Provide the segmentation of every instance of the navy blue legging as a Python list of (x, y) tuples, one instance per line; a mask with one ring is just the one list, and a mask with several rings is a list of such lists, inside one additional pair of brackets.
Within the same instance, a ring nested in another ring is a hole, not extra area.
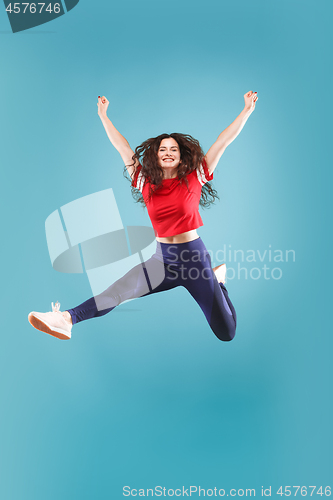
[(177, 244), (169, 244), (157, 242), (156, 252), (150, 259), (134, 267), (121, 278), (100, 294), (92, 297), (75, 308), (68, 310), (72, 317), (73, 324), (95, 317), (104, 315), (111, 311), (125, 300), (142, 297), (155, 293), (168, 290), (180, 286), (185, 287), (200, 306), (214, 334), (222, 341), (229, 341), (234, 338), (236, 326), (236, 313), (224, 285), (218, 282), (212, 269), (210, 256), (203, 242), (200, 237), (189, 242)]

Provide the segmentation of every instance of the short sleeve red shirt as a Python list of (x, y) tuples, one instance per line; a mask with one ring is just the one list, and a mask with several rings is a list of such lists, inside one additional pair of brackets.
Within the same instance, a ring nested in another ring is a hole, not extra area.
[(167, 237), (172, 236), (195, 229), (204, 225), (199, 212), (199, 205), (202, 187), (205, 183), (213, 179), (213, 173), (209, 174), (208, 168), (205, 159), (202, 160), (201, 166), (187, 175), (188, 189), (184, 180), (175, 179), (164, 179), (161, 186), (152, 194), (149, 200), (149, 183), (143, 174), (141, 165), (137, 166), (132, 183), (132, 186), (140, 190), (145, 201), (149, 216), (157, 237)]

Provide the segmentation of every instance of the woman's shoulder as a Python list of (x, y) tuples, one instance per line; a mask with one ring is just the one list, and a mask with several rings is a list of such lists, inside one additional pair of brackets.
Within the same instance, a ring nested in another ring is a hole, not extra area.
[(131, 182), (132, 187), (133, 187), (140, 190), (142, 192), (146, 179), (142, 171), (142, 166), (140, 163), (136, 168), (133, 174), (132, 179), (132, 184)]

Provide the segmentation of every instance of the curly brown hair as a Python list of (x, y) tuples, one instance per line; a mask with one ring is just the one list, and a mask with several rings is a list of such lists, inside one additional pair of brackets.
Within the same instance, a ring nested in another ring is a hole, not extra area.
[[(185, 182), (188, 190), (188, 183), (186, 176), (193, 171), (200, 167), (204, 154), (199, 142), (191, 136), (186, 134), (176, 133), (167, 134), (165, 133), (153, 138), (148, 139), (136, 148), (132, 158), (133, 162), (131, 165), (135, 164), (136, 160), (142, 165), (142, 173), (149, 181), (150, 187), (148, 201), (151, 196), (162, 184), (163, 177), (164, 173), (162, 167), (159, 166), (157, 155), (162, 139), (173, 138), (177, 143), (180, 150), (181, 162), (178, 167), (177, 171), (178, 179)], [(202, 187), (200, 202), (200, 206), (206, 208), (215, 202), (216, 198), (219, 199), (217, 191), (207, 182)], [(131, 186), (133, 198), (138, 202), (145, 206), (145, 201), (140, 191), (132, 186)], [(127, 174), (127, 166), (124, 167), (124, 176), (131, 181)]]

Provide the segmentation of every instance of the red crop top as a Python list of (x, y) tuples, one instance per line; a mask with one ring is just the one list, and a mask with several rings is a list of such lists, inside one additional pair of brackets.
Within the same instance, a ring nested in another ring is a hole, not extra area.
[(178, 178), (170, 179), (164, 179), (161, 186), (151, 196), (148, 202), (149, 188), (149, 183), (141, 171), (143, 166), (139, 165), (136, 169), (132, 183), (132, 186), (140, 190), (144, 198), (150, 219), (155, 232), (155, 236), (160, 237), (168, 237), (196, 229), (204, 224), (199, 213), (199, 205), (202, 187), (205, 183), (213, 179), (213, 173), (209, 174), (208, 167), (204, 158), (199, 168), (187, 175), (188, 189), (183, 179), (182, 183)]

